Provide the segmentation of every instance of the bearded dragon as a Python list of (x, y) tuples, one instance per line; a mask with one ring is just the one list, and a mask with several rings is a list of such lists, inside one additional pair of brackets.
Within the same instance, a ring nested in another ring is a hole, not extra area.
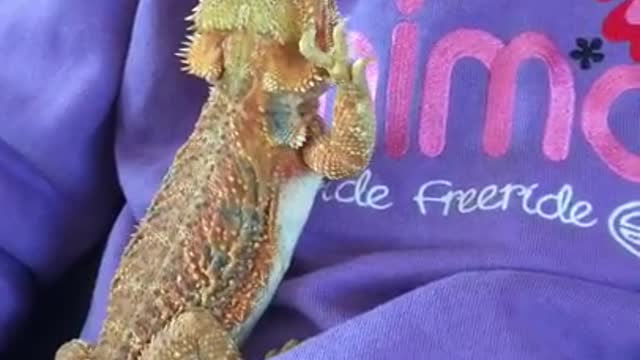
[[(201, 0), (189, 17), (191, 33), (184, 49), (178, 52), (183, 61), (185, 71), (209, 82), (210, 93), (192, 133), (177, 153), (147, 211), (132, 235), (112, 282), (107, 315), (96, 344), (76, 339), (63, 344), (56, 354), (56, 360), (98, 360), (241, 359), (240, 348), (266, 309), (290, 264), (297, 241), (306, 222), (315, 197), (323, 181), (355, 176), (367, 167), (374, 151), (375, 121), (371, 99), (365, 77), (366, 66), (370, 59), (349, 60), (344, 23), (333, 0)], [(333, 125), (329, 128), (318, 114), (319, 98), (331, 85), (336, 87)]]

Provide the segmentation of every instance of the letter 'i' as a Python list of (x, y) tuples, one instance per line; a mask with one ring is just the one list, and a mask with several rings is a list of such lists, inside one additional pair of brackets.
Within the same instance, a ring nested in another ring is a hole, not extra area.
[[(385, 142), (386, 152), (392, 157), (397, 158), (402, 156), (409, 150), (409, 130), (410, 124), (409, 117), (411, 105), (413, 98), (417, 66), (417, 59), (419, 27), (416, 23), (408, 20), (403, 20), (393, 29), (389, 80), (386, 103), (386, 117)], [(423, 0), (396, 0), (395, 4), (399, 12), (405, 17), (411, 16), (418, 12), (423, 5)]]

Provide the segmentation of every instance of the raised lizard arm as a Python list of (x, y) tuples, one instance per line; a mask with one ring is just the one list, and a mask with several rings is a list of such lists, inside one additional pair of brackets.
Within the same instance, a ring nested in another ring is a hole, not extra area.
[[(364, 170), (372, 155), (376, 134), (373, 105), (366, 79), (365, 71), (369, 59), (358, 59), (354, 62), (350, 62), (344, 21), (339, 20), (333, 29), (332, 39), (321, 45), (333, 45), (325, 52), (318, 45), (317, 23), (313, 16), (302, 19), (302, 23), (306, 24), (299, 43), (299, 53), (305, 58), (294, 61), (298, 56), (294, 53), (287, 53), (281, 50), (272, 52), (276, 59), (268, 58), (264, 60), (274, 64), (264, 77), (276, 87), (287, 89), (301, 88), (312, 79), (319, 76), (318, 69), (326, 70), (330, 79), (337, 87), (337, 94), (333, 112), (334, 123), (331, 130), (325, 133), (322, 119), (318, 119), (312, 127), (308, 145), (303, 149), (303, 156), (306, 164), (314, 171), (330, 179), (350, 177)], [(223, 70), (223, 42), (227, 33), (207, 25), (207, 21), (197, 19), (213, 19), (216, 8), (201, 6), (196, 8), (190, 19), (196, 19), (195, 34), (189, 37), (184, 48), (177, 54), (183, 59), (184, 69), (189, 73), (202, 78), (213, 84), (220, 77)], [(304, 5), (315, 10), (308, 13), (317, 17), (324, 5), (326, 12), (336, 12), (331, 4), (327, 3), (320, 6)], [(286, 42), (288, 37), (292, 35), (284, 31), (273, 35)], [(219, 27), (231, 27), (231, 23), (221, 23)], [(284, 57), (290, 58), (286, 63), (280, 60)], [(284, 69), (281, 64), (294, 69)], [(297, 76), (286, 76), (292, 73)]]
[(348, 58), (348, 49), (344, 22), (340, 20), (334, 29), (333, 36), (334, 46), (327, 53), (318, 48), (316, 41), (316, 26), (309, 26), (303, 34), (300, 43), (300, 51), (309, 61), (326, 70), (337, 87), (337, 93), (333, 113), (333, 127), (328, 133), (311, 136), (309, 144), (303, 150), (303, 157), (308, 167), (330, 179), (335, 179), (353, 176), (365, 169), (371, 158), (376, 135), (376, 131), (372, 101), (366, 80), (365, 70), (369, 59), (358, 59), (352, 64)]

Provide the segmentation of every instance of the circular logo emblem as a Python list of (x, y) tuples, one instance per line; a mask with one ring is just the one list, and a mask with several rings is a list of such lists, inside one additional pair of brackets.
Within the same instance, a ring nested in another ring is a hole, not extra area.
[(610, 215), (608, 224), (609, 230), (614, 239), (619, 243), (627, 250), (636, 256), (640, 258), (640, 201), (635, 201), (623, 205), (614, 210), (612, 214)]

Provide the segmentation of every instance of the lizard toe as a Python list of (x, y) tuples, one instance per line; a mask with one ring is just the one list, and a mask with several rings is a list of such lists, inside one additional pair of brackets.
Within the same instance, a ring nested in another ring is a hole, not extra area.
[(88, 344), (81, 340), (76, 339), (63, 344), (57, 351), (55, 356), (55, 360), (91, 360), (92, 347)]

